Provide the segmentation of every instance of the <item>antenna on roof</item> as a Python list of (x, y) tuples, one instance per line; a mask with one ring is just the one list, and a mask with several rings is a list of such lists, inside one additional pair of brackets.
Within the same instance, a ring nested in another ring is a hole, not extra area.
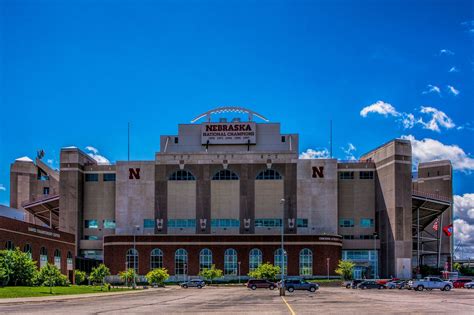
[(43, 158), (45, 154), (44, 150), (42, 149), (41, 149), (37, 151), (37, 159), (41, 160)]
[(130, 161), (130, 122), (128, 122), (128, 161)]
[(332, 137), (332, 120), (330, 120), (330, 157), (332, 160), (333, 156), (333, 150), (332, 146), (333, 148)]

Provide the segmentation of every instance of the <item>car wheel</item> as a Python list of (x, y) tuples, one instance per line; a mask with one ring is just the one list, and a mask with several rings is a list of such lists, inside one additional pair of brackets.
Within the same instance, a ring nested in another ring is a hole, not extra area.
[(289, 287), (287, 290), (289, 291), (287, 292), (291, 292), (290, 293), (294, 291), (294, 288), (293, 287)]
[(450, 291), (451, 287), (448, 285), (446, 285), (443, 289), (443, 291)]
[(316, 288), (314, 287), (310, 287), (309, 291), (311, 292), (315, 292), (316, 290)]
[(418, 285), (416, 288), (416, 291), (423, 291), (424, 287), (422, 285)]
[(252, 290), (256, 290), (257, 286), (256, 288), (256, 285), (252, 285), (251, 288)]
[(272, 285), (270, 285), (269, 288), (270, 290), (274, 290), (276, 288)]
[(189, 287), (186, 285), (181, 286), (186, 289), (187, 288)]
[(347, 286), (346, 284), (346, 289), (350, 289), (351, 285), (349, 283)]
[(197, 285), (197, 288), (200, 289), (203, 287), (201, 285)]

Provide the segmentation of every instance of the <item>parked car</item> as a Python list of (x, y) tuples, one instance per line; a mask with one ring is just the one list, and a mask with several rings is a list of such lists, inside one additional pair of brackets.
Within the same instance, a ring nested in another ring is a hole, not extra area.
[(276, 286), (277, 285), (273, 282), (267, 280), (261, 279), (252, 279), (247, 282), (247, 288), (249, 288), (253, 290), (255, 290), (258, 288), (266, 288), (272, 290), (274, 290)]
[(357, 280), (353, 280), (349, 282), (348, 281), (345, 285), (345, 287), (348, 289), (353, 288), (351, 289), (356, 289), (358, 284), (364, 281), (365, 280), (359, 279)]
[(448, 291), (452, 289), (453, 288), (453, 284), (449, 281), (445, 281), (437, 277), (426, 277), (426, 278), (419, 280), (411, 280), (408, 284), (409, 288), (415, 289), (417, 291), (423, 291), (424, 289), (429, 290), (435, 289), (439, 289), (442, 291)]
[(394, 281), (390, 281), (385, 284), (386, 288), (391, 289), (401, 288), (400, 287), (400, 285), (404, 285), (402, 283), (406, 281), (403, 280), (396, 280)]
[(311, 292), (315, 292), (319, 289), (319, 285), (316, 283), (308, 282), (304, 280), (300, 279), (288, 279), (286, 280), (285, 281), (285, 288), (288, 292), (292, 292), (295, 290), (307, 290)]
[(468, 278), (458, 278), (452, 282), (455, 289), (456, 288), (464, 288), (464, 284), (467, 283), (472, 282), (472, 279)]
[(385, 285), (375, 282), (377, 281), (371, 280), (365, 280), (367, 281), (363, 281), (357, 285), (357, 288), (362, 289), (385, 289), (386, 287)]
[(469, 282), (464, 284), (464, 288), (470, 289), (474, 289), (474, 282), (470, 281), (472, 282)]
[(199, 289), (200, 289), (205, 286), (205, 282), (203, 280), (199, 279), (193, 279), (191, 280), (185, 281), (179, 284), (183, 288), (193, 287), (197, 287)]
[(407, 289), (408, 287), (408, 280), (401, 280), (401, 281), (397, 283), (396, 288), (401, 289)]

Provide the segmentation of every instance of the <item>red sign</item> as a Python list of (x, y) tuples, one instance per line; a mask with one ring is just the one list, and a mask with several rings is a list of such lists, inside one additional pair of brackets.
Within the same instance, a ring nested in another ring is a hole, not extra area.
[(450, 225), (443, 227), (443, 231), (448, 237), (452, 235), (453, 231), (453, 224), (450, 224)]

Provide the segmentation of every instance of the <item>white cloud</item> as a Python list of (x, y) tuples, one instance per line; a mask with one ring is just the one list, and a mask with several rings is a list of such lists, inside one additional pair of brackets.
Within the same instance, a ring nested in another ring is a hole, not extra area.
[(435, 94), (441, 95), (441, 91), (439, 87), (434, 85), (428, 84), (430, 85), (427, 85), (428, 90), (422, 92), (422, 94), (437, 93)]
[(423, 125), (423, 129), (428, 129), (434, 131), (440, 132), (440, 126), (449, 129), (456, 127), (451, 118), (450, 118), (443, 112), (435, 108), (431, 107), (426, 107), (422, 106), (420, 111), (421, 113), (431, 115), (431, 119), (425, 123), (421, 118), (418, 122)]
[(389, 115), (394, 116), (398, 116), (400, 115), (391, 104), (387, 103), (384, 102), (379, 100), (375, 103), (365, 107), (360, 111), (360, 115), (363, 117), (368, 117), (366, 116), (370, 113), (375, 113), (380, 114), (385, 116)]
[(95, 160), (96, 160), (98, 164), (103, 165), (109, 165), (111, 164), (109, 160), (105, 157), (99, 154), (99, 150), (94, 147), (90, 146), (86, 146), (86, 150), (91, 152), (87, 152), (87, 154)]
[[(474, 193), (467, 193), (463, 195), (456, 195), (453, 197), (454, 201), (454, 230), (455, 244), (457, 245), (460, 240), (464, 247), (464, 252), (465, 258), (470, 257), (474, 257)], [(461, 255), (458, 251), (457, 256)]]
[(453, 87), (454, 86), (449, 85), (447, 87), (449, 92), (450, 92), (454, 95), (456, 96), (461, 92)]
[(413, 128), (416, 122), (415, 118), (413, 114), (410, 113), (403, 116), (405, 117), (402, 119), (402, 123), (405, 129), (408, 129)]
[(0, 191), (6, 191), (6, 187), (2, 184), (0, 184)]
[(454, 55), (454, 52), (448, 49), (441, 49), (439, 53), (441, 55)]
[(357, 150), (355, 146), (351, 143), (348, 143), (347, 148), (341, 147), (341, 148), (346, 155), (345, 158), (347, 160), (356, 160), (356, 158), (353, 153)]
[(414, 164), (436, 160), (450, 160), (454, 170), (463, 171), (461, 172), (469, 173), (474, 170), (474, 159), (461, 148), (457, 145), (448, 145), (436, 140), (428, 138), (418, 140), (412, 135), (404, 135), (400, 138), (412, 141), (411, 142), (412, 148), (412, 155)]
[(454, 65), (453, 67), (451, 67), (449, 71), (450, 73), (459, 72), (459, 68), (458, 70)]
[(328, 149), (324, 148), (322, 149), (318, 149), (316, 150), (312, 149), (308, 149), (304, 152), (302, 152), (299, 156), (300, 159), (323, 159), (330, 158), (330, 155)]

